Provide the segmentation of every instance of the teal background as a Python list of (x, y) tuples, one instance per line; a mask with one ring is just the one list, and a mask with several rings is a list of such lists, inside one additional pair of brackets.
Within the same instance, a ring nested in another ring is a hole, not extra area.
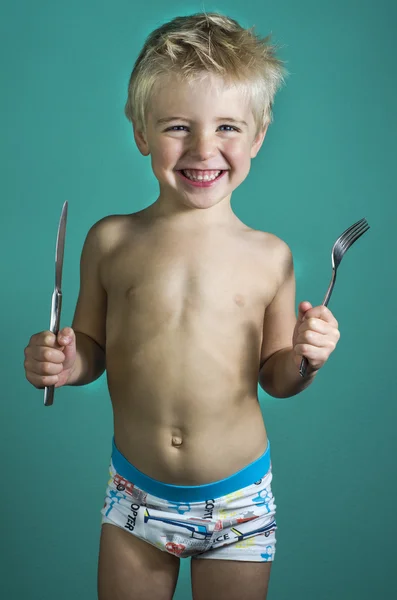
[[(0, 97), (1, 183), (0, 218), (1, 356), (0, 448), (3, 466), (0, 500), (0, 597), (9, 600), (96, 599), (96, 573), (101, 509), (107, 481), (113, 419), (104, 375), (90, 386), (58, 389), (53, 408), (43, 408), (43, 395), (24, 379), (24, 349), (32, 334), (48, 328), (53, 279), (56, 234), (62, 203), (69, 200), (63, 283), (62, 327), (71, 324), (79, 287), (79, 262), (83, 241), (90, 226), (106, 214), (137, 211), (155, 201), (159, 189), (148, 160), (139, 154), (123, 112), (128, 80), (135, 59), (148, 33), (167, 19), (203, 10), (224, 12), (264, 36), (271, 31), (291, 74), (275, 102), (275, 119), (247, 180), (233, 193), (232, 206), (238, 217), (250, 226), (275, 233), (289, 244), (294, 256), (297, 285), (296, 307), (303, 299), (321, 305), (331, 277), (331, 248), (336, 238), (350, 225), (365, 216), (371, 227), (343, 259), (330, 307), (342, 331), (339, 344), (312, 386), (296, 397), (275, 400), (259, 389), (259, 397), (271, 441), (278, 529), (276, 559), (272, 571), (268, 600), (388, 600), (396, 597), (396, 390), (396, 170), (397, 131), (396, 46), (397, 4), (393, 1), (335, 0), (331, 3), (308, 0), (189, 2), (145, 2), (89, 0), (51, 1), (3, 0), (0, 5), (1, 93)], [(190, 560), (182, 560), (175, 600), (190, 600)]]

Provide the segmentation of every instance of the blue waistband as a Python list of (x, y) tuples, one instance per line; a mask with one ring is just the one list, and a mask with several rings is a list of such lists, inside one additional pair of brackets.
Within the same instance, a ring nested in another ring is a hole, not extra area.
[(206, 484), (190, 486), (183, 486), (164, 483), (156, 480), (146, 475), (134, 467), (120, 452), (116, 446), (113, 437), (112, 444), (112, 463), (117, 473), (146, 492), (157, 497), (178, 502), (184, 501), (191, 502), (197, 501), (198, 502), (218, 498), (252, 484), (264, 477), (271, 467), (270, 450), (270, 442), (268, 439), (268, 445), (266, 451), (257, 459), (239, 471), (224, 479)]

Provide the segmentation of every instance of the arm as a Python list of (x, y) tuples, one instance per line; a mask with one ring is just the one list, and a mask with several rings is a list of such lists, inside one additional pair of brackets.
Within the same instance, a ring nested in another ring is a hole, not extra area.
[(273, 397), (284, 398), (296, 395), (308, 387), (314, 380), (316, 373), (308, 370), (306, 378), (302, 378), (296, 365), (293, 360), (293, 334), (297, 320), (295, 309), (296, 286), (292, 254), (287, 244), (281, 240), (278, 240), (278, 247), (275, 255), (279, 269), (280, 277), (277, 292), (265, 312), (263, 327), (263, 335), (259, 375), (259, 383), (263, 390)]
[(72, 328), (76, 336), (76, 357), (75, 364), (67, 385), (84, 385), (94, 381), (103, 374), (106, 366), (106, 357), (105, 353), (106, 339), (107, 294), (101, 282), (100, 273), (101, 259), (104, 255), (106, 218), (93, 225), (87, 235), (82, 251), (80, 265), (80, 289), (75, 311)]
[(287, 398), (298, 394), (309, 386), (313, 381), (318, 371), (311, 372), (308, 370), (306, 376), (302, 378), (296, 365), (293, 360), (293, 347), (281, 349), (270, 357), (263, 366), (259, 374), (259, 382), (262, 388), (270, 395), (277, 398)]
[(79, 331), (75, 331), (76, 337), (76, 361), (71, 375), (66, 385), (79, 386), (91, 383), (100, 377), (105, 370), (105, 352), (94, 340), (87, 335)]

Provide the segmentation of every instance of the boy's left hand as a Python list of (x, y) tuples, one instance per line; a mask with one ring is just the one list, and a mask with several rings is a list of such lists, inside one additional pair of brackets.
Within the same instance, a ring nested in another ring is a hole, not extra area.
[(294, 362), (299, 369), (303, 355), (307, 358), (310, 371), (317, 371), (324, 365), (335, 348), (340, 338), (340, 334), (337, 321), (329, 309), (323, 305), (312, 307), (311, 302), (304, 301), (299, 304), (299, 312), (293, 335)]

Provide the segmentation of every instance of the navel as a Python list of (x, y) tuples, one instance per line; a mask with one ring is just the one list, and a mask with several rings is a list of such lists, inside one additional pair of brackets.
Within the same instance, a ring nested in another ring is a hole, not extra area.
[(173, 436), (172, 439), (172, 445), (177, 447), (182, 445), (183, 441), (181, 437), (177, 436)]

